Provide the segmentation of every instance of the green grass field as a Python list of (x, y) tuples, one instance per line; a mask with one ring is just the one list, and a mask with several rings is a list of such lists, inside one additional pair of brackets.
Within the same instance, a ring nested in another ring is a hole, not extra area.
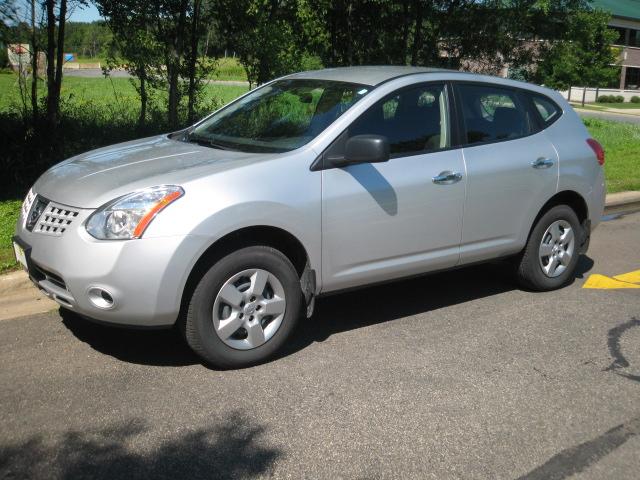
[(584, 122), (592, 136), (600, 142), (605, 150), (605, 171), (607, 182), (607, 191), (611, 193), (632, 190), (640, 190), (640, 125), (588, 118)]
[[(131, 105), (138, 105), (139, 101), (136, 91), (130, 80), (126, 78), (87, 78), (66, 76), (64, 80), (61, 93), (63, 100), (72, 101), (79, 103), (96, 103), (114, 105), (121, 105), (129, 109)], [(203, 101), (207, 104), (216, 99), (220, 104), (225, 104), (247, 91), (248, 87), (240, 86), (212, 84), (205, 84), (203, 91)], [(21, 104), (17, 75), (10, 73), (0, 73), (0, 111), (5, 110), (12, 105), (17, 106)], [(44, 86), (41, 82), (38, 87), (43, 94), (45, 90)]]
[(0, 201), (0, 273), (10, 270), (16, 267), (11, 239), (14, 234), (16, 224), (20, 209), (21, 201), (17, 200)]
[(246, 73), (243, 67), (235, 58), (226, 57), (224, 58), (217, 59), (217, 64), (216, 69), (210, 78), (218, 80), (241, 81), (247, 81)]

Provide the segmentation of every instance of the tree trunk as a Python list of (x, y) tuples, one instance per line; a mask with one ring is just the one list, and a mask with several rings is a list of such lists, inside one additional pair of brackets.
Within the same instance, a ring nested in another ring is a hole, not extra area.
[(60, 0), (58, 27), (57, 52), (55, 87), (56, 111), (56, 116), (59, 116), (59, 104), (62, 80), (62, 73), (64, 62), (64, 40), (67, 9), (67, 0)]
[(407, 53), (408, 47), (408, 40), (410, 20), (409, 7), (409, 3), (405, 1), (403, 4), (402, 30), (401, 60), (402, 65), (406, 65), (408, 57)]
[(179, 102), (178, 87), (179, 75), (176, 66), (172, 65), (167, 67), (169, 88), (168, 97), (168, 120), (171, 128), (175, 128), (178, 123), (178, 106)]
[(190, 124), (194, 121), (195, 113), (195, 97), (197, 92), (196, 77), (196, 69), (198, 53), (198, 41), (199, 37), (201, 0), (194, 0), (194, 7), (191, 28), (191, 32), (190, 53), (188, 71), (189, 82), (188, 95), (188, 123)]
[(179, 122), (178, 115), (178, 110), (180, 98), (179, 90), (180, 72), (181, 63), (183, 59), (184, 51), (183, 44), (186, 15), (186, 11), (188, 7), (188, 0), (183, 0), (180, 5), (180, 10), (178, 14), (178, 20), (175, 32), (171, 44), (169, 59), (167, 63), (167, 70), (169, 86), (168, 113), (169, 124), (173, 128), (177, 127)]
[(422, 39), (423, 15), (423, 9), (422, 0), (414, 0), (415, 20), (415, 29), (413, 45), (412, 47), (411, 64), (413, 66), (417, 65), (419, 56), (419, 53), (422, 48), (423, 38)]
[(51, 129), (55, 128), (56, 118), (56, 102), (53, 94), (55, 90), (55, 56), (56, 48), (55, 37), (56, 21), (54, 9), (55, 5), (55, 0), (46, 0), (46, 14), (47, 22), (46, 26), (47, 32), (47, 47), (46, 51), (47, 71), (47, 106), (46, 119), (49, 127), (48, 132), (52, 134)]
[(38, 78), (38, 48), (37, 37), (36, 22), (35, 18), (36, 14), (35, 7), (35, 0), (31, 0), (31, 48), (32, 62), (31, 66), (32, 70), (31, 98), (32, 114), (33, 127), (37, 126), (38, 116), (37, 80)]
[(139, 92), (141, 108), (140, 109), (140, 113), (138, 121), (138, 126), (140, 129), (144, 128), (146, 120), (147, 105), (148, 101), (148, 96), (146, 88), (146, 70), (144, 66), (139, 67), (137, 74), (140, 82), (140, 88)]

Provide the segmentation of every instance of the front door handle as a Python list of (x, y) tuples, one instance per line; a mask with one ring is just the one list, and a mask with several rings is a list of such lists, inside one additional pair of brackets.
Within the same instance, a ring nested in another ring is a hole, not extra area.
[(554, 163), (552, 159), (541, 157), (531, 163), (532, 167), (536, 169), (543, 169), (550, 168)]
[(432, 178), (433, 183), (443, 185), (447, 185), (454, 184), (458, 182), (462, 179), (462, 174), (457, 172), (443, 171), (438, 175)]

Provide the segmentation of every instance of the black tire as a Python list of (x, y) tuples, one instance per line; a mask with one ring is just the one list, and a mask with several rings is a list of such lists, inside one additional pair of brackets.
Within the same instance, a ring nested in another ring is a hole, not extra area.
[[(235, 251), (216, 262), (204, 275), (195, 289), (188, 307), (184, 329), (186, 340), (195, 353), (211, 366), (222, 369), (241, 368), (261, 363), (273, 357), (291, 335), (301, 315), (304, 302), (299, 278), (294, 267), (288, 258), (279, 251), (267, 246), (252, 246)], [(235, 274), (250, 268), (260, 268), (268, 271), (277, 277), (284, 289), (286, 301), (285, 312), (280, 326), (270, 339), (260, 346), (247, 350), (239, 350), (226, 345), (215, 331), (212, 318), (213, 305), (216, 297), (225, 282)]]
[[(572, 208), (566, 205), (558, 205), (545, 212), (534, 226), (524, 250), (518, 259), (516, 275), (519, 285), (527, 289), (535, 291), (548, 291), (560, 288), (571, 282), (575, 277), (575, 271), (580, 255), (580, 240), (583, 236), (581, 225), (576, 214)], [(575, 236), (575, 243), (574, 252), (566, 269), (558, 277), (550, 277), (545, 274), (539, 260), (539, 250), (543, 235), (549, 226), (559, 220), (564, 220), (570, 224)]]

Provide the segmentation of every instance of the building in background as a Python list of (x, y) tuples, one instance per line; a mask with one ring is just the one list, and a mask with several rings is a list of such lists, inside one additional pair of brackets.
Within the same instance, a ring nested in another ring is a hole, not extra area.
[(592, 4), (595, 7), (611, 13), (612, 17), (609, 26), (618, 33), (618, 37), (614, 44), (622, 49), (620, 61), (621, 69), (620, 73), (619, 86), (620, 90), (635, 90), (640, 89), (640, 0), (593, 0)]

